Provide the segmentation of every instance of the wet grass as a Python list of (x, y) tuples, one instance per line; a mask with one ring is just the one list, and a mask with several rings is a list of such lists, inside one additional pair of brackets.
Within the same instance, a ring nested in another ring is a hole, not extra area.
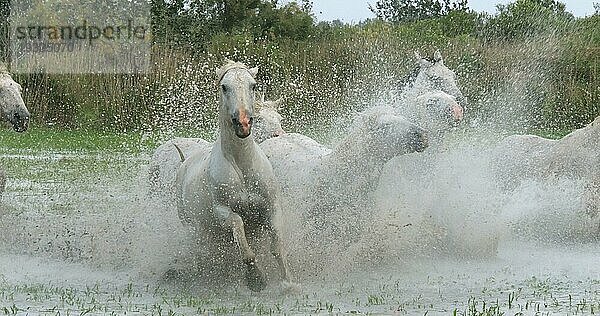
[(38, 152), (42, 151), (57, 152), (98, 153), (134, 153), (148, 152), (154, 149), (164, 140), (176, 137), (199, 137), (209, 140), (214, 139), (214, 131), (209, 131), (189, 129), (166, 132), (162, 131), (142, 131), (122, 133), (111, 131), (76, 129), (71, 130), (35, 127), (31, 127), (26, 133), (17, 133), (7, 128), (0, 129), (0, 149), (2, 153), (17, 152)]
[[(541, 297), (537, 297), (538, 284), (531, 284), (530, 280), (523, 280), (517, 289), (511, 290), (497, 289), (487, 293), (474, 294), (446, 301), (433, 297), (426, 297), (415, 293), (407, 293), (402, 297), (392, 292), (362, 295), (363, 291), (341, 297), (326, 297), (327, 293), (320, 293), (293, 295), (253, 295), (245, 293), (227, 291), (223, 292), (199, 293), (180, 291), (154, 284), (138, 285), (131, 283), (120, 286), (109, 286), (101, 284), (92, 284), (83, 288), (73, 287), (65, 287), (37, 283), (13, 285), (6, 282), (0, 282), (0, 314), (13, 315), (24, 313), (50, 315), (94, 315), (131, 314), (154, 315), (254, 315), (345, 314), (374, 315), (378, 314), (491, 316), (510, 315), (551, 315), (557, 313), (565, 315), (592, 315), (600, 312), (600, 304), (598, 288), (580, 295), (570, 294), (562, 290), (559, 284), (555, 284)], [(598, 281), (589, 281), (585, 285), (598, 284)], [(417, 296), (407, 299), (412, 294)]]
[(123, 151), (130, 152), (138, 152), (145, 148), (153, 146), (153, 140), (150, 138), (144, 138), (142, 133), (121, 133), (81, 130), (66, 130), (39, 128), (32, 128), (25, 133), (19, 134), (7, 129), (0, 130), (0, 142), (3, 148), (13, 150), (49, 151), (70, 152), (119, 152)]

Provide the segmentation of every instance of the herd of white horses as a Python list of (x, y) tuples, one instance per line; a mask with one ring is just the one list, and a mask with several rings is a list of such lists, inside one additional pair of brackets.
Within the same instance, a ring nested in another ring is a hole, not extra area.
[[(266, 241), (276, 264), (279, 275), (284, 282), (292, 282), (286, 259), (282, 235), (299, 236), (282, 230), (281, 222), (289, 220), (301, 221), (305, 231), (303, 244), (318, 253), (345, 251), (351, 248), (357, 236), (369, 229), (368, 223), (374, 220), (366, 210), (379, 207), (372, 197), (379, 186), (388, 186), (385, 190), (403, 191), (403, 182), (384, 182), (385, 170), (397, 169), (395, 157), (406, 155), (420, 155), (428, 151), (435, 151), (441, 138), (463, 120), (465, 99), (457, 84), (454, 72), (445, 66), (441, 53), (435, 52), (433, 60), (416, 56), (420, 69), (415, 81), (404, 89), (395, 104), (387, 106), (372, 106), (355, 115), (353, 120), (348, 122), (342, 138), (334, 148), (330, 148), (305, 135), (283, 131), (279, 111), (283, 100), (267, 101), (256, 92), (258, 69), (228, 60), (216, 72), (219, 101), (219, 135), (213, 143), (199, 138), (178, 138), (167, 141), (156, 149), (149, 163), (150, 194), (162, 198), (168, 207), (176, 207), (180, 221), (192, 231), (199, 252), (214, 265), (232, 264), (223, 258), (223, 251), (235, 251), (235, 257), (242, 262), (247, 285), (253, 291), (262, 291), (267, 285), (264, 269), (257, 258), (257, 242)], [(509, 136), (496, 146), (491, 164), (501, 187), (508, 191), (524, 179), (550, 179), (557, 176), (576, 177), (585, 181), (584, 200), (587, 216), (594, 218), (598, 216), (600, 201), (600, 117), (595, 121), (559, 140), (551, 140), (529, 135)], [(4, 69), (0, 74), (0, 100), (3, 116), (19, 132), (26, 131), (29, 115), (20, 95), (21, 88)], [(332, 238), (337, 242), (328, 244)]]

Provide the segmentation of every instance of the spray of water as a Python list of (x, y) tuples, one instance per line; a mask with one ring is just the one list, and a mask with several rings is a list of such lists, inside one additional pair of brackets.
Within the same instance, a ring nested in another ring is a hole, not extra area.
[[(474, 105), (492, 110), (472, 118), (466, 110), (467, 123), (449, 132), (440, 143), (422, 153), (413, 153), (389, 159), (378, 167), (375, 179), (365, 178), (364, 169), (373, 162), (368, 159), (354, 164), (342, 172), (357, 175), (352, 181), (366, 181), (365, 189), (350, 204), (338, 203), (325, 210), (332, 215), (319, 217), (319, 227), (308, 221), (315, 209), (307, 206), (315, 203), (314, 184), (321, 175), (315, 173), (319, 166), (312, 158), (328, 155), (332, 151), (314, 142), (311, 158), (301, 158), (298, 167), (313, 163), (308, 170), (291, 167), (283, 184), (282, 204), (284, 208), (277, 221), (284, 240), (292, 273), (301, 282), (331, 278), (344, 279), (350, 271), (357, 273), (404, 265), (416, 258), (422, 258), (434, 266), (446, 257), (471, 258), (494, 258), (504, 242), (517, 238), (546, 243), (594, 240), (598, 235), (598, 217), (585, 212), (583, 188), (590, 183), (575, 177), (523, 180), (509, 189), (499, 184), (506, 174), (499, 174), (492, 168), (496, 143), (515, 126), (529, 126), (531, 86), (545, 91), (545, 76), (531, 75), (542, 68), (535, 66), (539, 59), (532, 57), (507, 70), (509, 80), (483, 100), (469, 100)], [(54, 278), (77, 279), (84, 283), (111, 278), (99, 272), (95, 275), (85, 271), (119, 271), (117, 278), (152, 280), (156, 282), (194, 280), (221, 282), (224, 275), (236, 285), (243, 279), (235, 256), (224, 256), (221, 262), (228, 263), (228, 269), (211, 274), (210, 262), (202, 261), (202, 240), (180, 222), (174, 205), (148, 195), (147, 155), (118, 157), (107, 155), (88, 157), (79, 155), (57, 157), (43, 153), (29, 161), (23, 176), (10, 179), (0, 215), (0, 241), (4, 255), (0, 263), (9, 267), (15, 262), (21, 262), (29, 272), (5, 272), (16, 278), (50, 280)], [(356, 102), (347, 104), (346, 111), (324, 120), (332, 123), (332, 132), (319, 138), (333, 147), (341, 142), (352, 113), (374, 105), (391, 105), (400, 98), (389, 93), (393, 80), (374, 67), (357, 73), (356, 85), (348, 92)], [(188, 106), (184, 114), (176, 104), (191, 104), (188, 97), (211, 90), (213, 74), (209, 66), (196, 68), (182, 68), (180, 72), (182, 85), (165, 85), (160, 105), (174, 112), (157, 119), (156, 125), (168, 125), (173, 118), (194, 117), (200, 122), (211, 121), (211, 115), (205, 115), (201, 106)], [(299, 106), (291, 105), (283, 114), (294, 118), (296, 127), (313, 118), (309, 113), (301, 113)], [(39, 257), (57, 259), (65, 268), (53, 277), (45, 274), (52, 265), (40, 266)], [(321, 194), (341, 199), (348, 193), (347, 185), (328, 186)], [(260, 263), (274, 268), (267, 250), (259, 244)], [(293, 78), (285, 89), (302, 92), (301, 79)], [(85, 174), (70, 175), (65, 181), (55, 180), (77, 168), (87, 170)], [(30, 176), (40, 170), (53, 170), (40, 179)], [(234, 243), (221, 251), (226, 254), (236, 254)], [(276, 280), (276, 274), (270, 270), (270, 280)], [(312, 89), (306, 98), (315, 97)]]

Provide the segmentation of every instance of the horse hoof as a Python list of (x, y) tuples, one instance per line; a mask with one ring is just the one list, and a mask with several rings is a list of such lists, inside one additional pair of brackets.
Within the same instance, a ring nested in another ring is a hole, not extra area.
[(173, 268), (169, 268), (163, 275), (163, 279), (166, 281), (173, 281), (182, 279), (182, 278), (184, 275), (185, 274), (181, 271)]
[(256, 292), (260, 292), (266, 288), (266, 282), (263, 274), (257, 266), (255, 262), (246, 263), (246, 273), (245, 277), (246, 277), (247, 284), (250, 290)]
[(287, 295), (297, 295), (301, 293), (302, 289), (300, 284), (287, 281), (282, 281), (281, 284), (282, 292)]

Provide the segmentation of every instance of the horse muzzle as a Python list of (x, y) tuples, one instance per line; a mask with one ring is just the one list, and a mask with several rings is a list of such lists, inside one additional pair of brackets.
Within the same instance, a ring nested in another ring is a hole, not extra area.
[(272, 137), (278, 137), (283, 135), (286, 134), (285, 130), (284, 130), (280, 128), (280, 129), (275, 130), (272, 135)]
[(455, 124), (456, 124), (463, 120), (464, 116), (464, 110), (462, 106), (460, 104), (456, 103), (450, 107), (450, 112), (453, 120)]
[(24, 132), (28, 129), (29, 121), (29, 115), (20, 115), (19, 113), (15, 113), (12, 117), (10, 121), (14, 130), (15, 131), (19, 133)]
[(233, 116), (232, 118), (232, 122), (234, 130), (236, 134), (239, 138), (244, 138), (248, 137), (251, 133), (251, 129), (253, 124), (253, 117), (243, 116)]

